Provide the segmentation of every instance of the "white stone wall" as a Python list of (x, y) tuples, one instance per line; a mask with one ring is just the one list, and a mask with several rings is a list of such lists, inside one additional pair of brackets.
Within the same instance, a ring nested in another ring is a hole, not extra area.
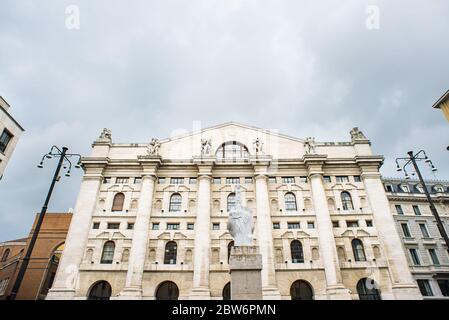
[[(259, 246), (263, 262), (262, 281), (264, 298), (277, 299), (291, 299), (290, 288), (295, 281), (302, 280), (310, 284), (315, 299), (358, 299), (356, 288), (359, 279), (370, 277), (379, 282), (382, 298), (421, 298), (408, 268), (399, 237), (389, 235), (392, 216), (378, 176), (378, 167), (383, 157), (372, 156), (369, 142), (317, 143), (317, 154), (305, 155), (303, 140), (234, 123), (230, 123), (179, 137), (161, 140), (160, 155), (146, 156), (146, 144), (115, 144), (107, 139), (101, 139), (94, 143), (91, 155), (83, 160), (89, 177), (94, 167), (98, 185), (82, 186), (73, 220), (79, 222), (70, 229), (65, 252), (49, 298), (67, 298), (86, 299), (92, 285), (101, 280), (108, 281), (112, 287), (112, 299), (154, 299), (159, 286), (166, 281), (172, 281), (178, 286), (180, 299), (221, 299), (224, 286), (229, 282), (228, 246), (232, 239), (227, 229), (227, 198), (235, 189), (235, 185), (226, 184), (226, 177), (239, 177), (243, 196), (243, 202), (252, 210), (255, 224), (254, 244)], [(222, 163), (215, 160), (215, 150), (226, 141), (237, 141), (247, 146), (250, 156), (244, 161)], [(116, 245), (112, 264), (101, 264), (103, 245), (108, 241), (114, 241)], [(304, 259), (303, 263), (293, 263), (289, 244), (298, 239), (302, 244)], [(165, 245), (170, 241), (177, 242), (176, 264), (164, 264)], [(355, 261), (351, 245), (355, 237), (363, 242), (366, 261)], [(125, 193), (123, 211), (111, 212), (114, 195), (119, 192)], [(200, 138), (211, 138), (213, 154), (201, 157)], [(182, 196), (181, 212), (170, 212), (170, 198), (175, 192)], [(340, 195), (343, 190), (351, 194), (354, 210), (343, 210)], [(295, 194), (297, 210), (287, 210), (284, 199), (286, 192)], [(256, 155), (251, 144), (257, 136), (264, 142), (264, 153)], [(171, 184), (170, 177), (184, 177), (184, 184)], [(284, 183), (282, 177), (295, 176), (295, 183)], [(349, 182), (336, 182), (336, 176), (348, 176)], [(109, 230), (108, 223), (120, 223), (120, 229)], [(115, 178), (129, 177), (128, 183), (117, 183)], [(358, 226), (347, 227), (347, 221), (358, 221)], [(169, 224), (180, 224), (177, 230), (168, 230)], [(134, 177), (144, 177), (140, 184), (134, 184)], [(154, 184), (144, 179), (149, 173)], [(331, 176), (331, 182), (324, 182), (324, 176)], [(196, 178), (196, 183), (190, 185), (189, 178)], [(134, 229), (127, 229), (128, 223), (134, 223)], [(288, 227), (299, 222), (299, 229)], [(111, 178), (109, 182), (101, 182), (103, 177)], [(214, 183), (216, 177), (221, 177), (221, 183)], [(94, 223), (99, 223), (99, 229), (93, 229)], [(193, 230), (188, 229), (189, 223), (194, 225)], [(274, 228), (273, 223), (278, 223), (280, 228)], [(307, 176), (307, 182), (298, 178)], [(362, 178), (356, 182), (354, 176)]]

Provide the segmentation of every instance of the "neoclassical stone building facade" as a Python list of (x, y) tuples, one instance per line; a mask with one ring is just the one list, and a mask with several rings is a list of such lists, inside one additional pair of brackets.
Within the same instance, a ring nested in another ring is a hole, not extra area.
[(259, 246), (263, 261), (262, 282), (264, 299), (420, 299), (421, 295), (411, 275), (379, 172), (384, 157), (372, 154), (369, 140), (355, 127), (348, 142), (315, 142), (313, 138), (301, 139), (237, 123), (231, 122), (166, 139), (154, 140), (149, 144), (113, 143), (110, 132), (106, 129), (94, 143), (91, 155), (83, 158), (84, 175), (59, 269), (47, 299), (169, 299), (225, 299), (229, 297), (229, 273), (228, 256), (232, 238), (226, 228), (228, 209), (233, 206), (236, 184), (240, 185), (244, 205), (252, 209), (255, 223), (254, 244)]

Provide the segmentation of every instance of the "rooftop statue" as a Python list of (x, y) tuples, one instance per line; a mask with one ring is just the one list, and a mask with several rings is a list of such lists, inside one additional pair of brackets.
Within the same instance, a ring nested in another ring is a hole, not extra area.
[(152, 138), (147, 147), (147, 151), (148, 155), (152, 156), (157, 155), (155, 156), (159, 155), (159, 150), (161, 145), (158, 139), (154, 138)]
[(358, 127), (354, 127), (350, 132), (351, 138), (353, 142), (356, 139), (367, 139), (365, 135), (364, 135), (362, 131), (360, 131)]
[(201, 154), (204, 155), (210, 155), (212, 145), (211, 140), (212, 139), (201, 139)]
[(307, 137), (305, 141), (304, 140), (304, 145), (306, 153), (307, 154), (316, 154), (316, 147), (315, 138), (311, 137)]
[(242, 206), (241, 199), (240, 185), (237, 185), (235, 195), (235, 205), (229, 213), (229, 216), (227, 226), (228, 229), (234, 239), (234, 246), (252, 246), (252, 236), (254, 229), (254, 224), (251, 210), (247, 208)]

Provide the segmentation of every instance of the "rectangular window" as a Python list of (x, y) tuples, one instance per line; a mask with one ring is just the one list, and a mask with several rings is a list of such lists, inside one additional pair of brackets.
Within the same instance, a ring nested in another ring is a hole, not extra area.
[(93, 229), (99, 229), (100, 223), (98, 222), (94, 222), (92, 228)]
[(312, 222), (309, 222), (307, 223), (308, 229), (314, 229), (315, 228), (315, 224), (312, 220)]
[(369, 227), (373, 227), (373, 221), (371, 220), (366, 220), (366, 226)]
[(307, 183), (308, 182), (307, 177), (308, 176), (300, 176), (299, 178), (299, 182), (302, 183)]
[(332, 224), (334, 228), (338, 228), (339, 226), (339, 221), (332, 221)]
[(152, 223), (152, 230), (159, 230), (159, 225), (161, 224), (157, 223)]
[(272, 177), (272, 176), (268, 178), (268, 182), (271, 183), (276, 183), (277, 181), (276, 182), (276, 177)]
[(354, 176), (354, 182), (361, 182), (361, 177), (359, 176)]
[(336, 181), (342, 183), (349, 182), (349, 180), (348, 176), (336, 176)]
[(170, 180), (170, 184), (184, 184), (184, 178), (182, 177), (172, 177)]
[(123, 184), (128, 183), (129, 179), (128, 177), (117, 177), (116, 179), (116, 183), (119, 184)]
[(134, 184), (140, 184), (142, 182), (142, 178), (140, 177), (135, 177), (134, 180)]
[(282, 182), (288, 184), (295, 183), (295, 179), (296, 178), (292, 177), (288, 176), (290, 177), (282, 177)]
[(395, 205), (396, 210), (397, 214), (402, 215), (404, 214), (403, 210), (401, 206), (402, 205)]
[(420, 265), (420, 261), (417, 250), (415, 249), (409, 249), (411, 258), (413, 263), (413, 264), (418, 266)]
[(120, 225), (120, 223), (108, 223), (107, 225), (107, 229), (119, 229)]
[(273, 225), (273, 229), (280, 229), (280, 223), (278, 222), (274, 222)]
[(106, 184), (112, 183), (111, 182), (111, 177), (104, 177), (103, 179), (103, 183)]
[(187, 223), (187, 230), (194, 230), (194, 223)]
[(358, 221), (346, 221), (347, 227), (350, 228), (359, 227), (359, 225)]
[(420, 229), (422, 234), (424, 238), (428, 238), (430, 237), (426, 224), (422, 223), (420, 224), (419, 225)]
[(449, 280), (437, 280), (437, 282), (443, 296), (449, 296)]
[(419, 288), (422, 295), (425, 296), (433, 296), (433, 293), (430, 284), (428, 280), (420, 279), (418, 279), (417, 282)]
[(421, 213), (418, 205), (413, 205), (413, 210), (415, 215), (421, 215)]
[(179, 230), (179, 223), (167, 223), (167, 230)]
[(331, 177), (329, 176), (323, 176), (324, 183), (331, 183)]
[(134, 228), (134, 223), (128, 223), (127, 226), (128, 231), (129, 230), (133, 230)]
[(226, 180), (226, 184), (239, 184), (240, 182), (240, 178), (238, 177), (227, 177)]
[(288, 229), (300, 229), (300, 223), (298, 222), (288, 222)]
[(221, 177), (214, 177), (213, 180), (213, 184), (221, 184)]
[(0, 137), (0, 150), (3, 154), (4, 153), (10, 141), (13, 137), (13, 136), (8, 130), (4, 129)]
[(189, 184), (197, 184), (197, 178), (195, 177), (190, 177), (189, 180)]
[(165, 177), (159, 177), (158, 180), (158, 184), (165, 184), (166, 180)]
[(407, 238), (410, 238), (411, 236), (411, 234), (407, 223), (401, 223), (401, 227), (403, 232), (403, 236)]
[(431, 258), (432, 263), (435, 265), (440, 265), (440, 261), (439, 260), (435, 249), (429, 249), (429, 254)]
[(245, 184), (249, 184), (253, 183), (253, 178), (251, 177), (245, 177)]
[(390, 185), (385, 185), (385, 190), (388, 192), (393, 192), (393, 187)]
[(212, 225), (212, 229), (215, 230), (220, 230), (220, 224), (218, 223), (213, 223)]

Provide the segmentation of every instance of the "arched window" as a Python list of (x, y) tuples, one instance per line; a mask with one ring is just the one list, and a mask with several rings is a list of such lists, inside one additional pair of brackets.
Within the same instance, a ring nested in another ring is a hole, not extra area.
[(107, 241), (104, 245), (100, 263), (103, 264), (112, 264), (114, 256), (115, 247), (115, 243), (112, 241)]
[(230, 193), (227, 198), (227, 211), (229, 212), (234, 209), (235, 209), (236, 201), (236, 194), (234, 193)]
[(168, 281), (167, 281), (160, 284), (156, 291), (156, 300), (178, 300), (179, 294), (179, 290), (177, 286), (174, 282)]
[(351, 243), (352, 245), (353, 252), (355, 261), (366, 261), (366, 258), (362, 241), (358, 239), (353, 239)]
[(218, 149), (216, 153), (216, 156), (218, 160), (240, 160), (247, 159), (249, 158), (249, 154), (248, 150), (246, 146), (236, 141), (231, 141), (229, 142), (223, 143)]
[(117, 193), (114, 197), (113, 201), (112, 210), (113, 211), (123, 211), (123, 208), (125, 196), (123, 193)]
[(285, 209), (288, 211), (296, 211), (297, 209), (296, 198), (294, 194), (290, 192), (289, 192), (284, 195), (285, 204)]
[(222, 293), (223, 300), (231, 300), (231, 286), (229, 281), (224, 287)]
[(313, 290), (310, 284), (307, 282), (303, 280), (296, 280), (291, 286), (290, 291), (291, 299), (294, 300), (313, 300)]
[(92, 287), (89, 292), (88, 296), (88, 300), (109, 300), (111, 295), (112, 291), (110, 284), (106, 281), (100, 281), (95, 284)]
[(60, 259), (64, 248), (65, 243), (63, 243), (59, 245), (54, 249), (46, 268), (45, 273), (45, 278), (40, 289), (40, 290), (38, 298), (40, 300), (46, 299), (45, 298), (53, 284), (54, 280), (59, 264)]
[(179, 212), (181, 211), (182, 199), (181, 195), (179, 193), (175, 193), (170, 197), (170, 201), (169, 210), (171, 212)]
[(173, 241), (171, 241), (166, 244), (165, 249), (164, 260), (164, 264), (176, 264), (177, 254), (177, 243)]
[(234, 241), (230, 241), (232, 242), (229, 242), (228, 246), (228, 250), (227, 254), (228, 258), (228, 264), (229, 262), (230, 256), (232, 247), (234, 246)]
[(352, 210), (354, 209), (351, 196), (349, 192), (345, 191), (344, 190), (341, 194), (341, 198), (343, 210)]
[(1, 262), (5, 262), (7, 260), (10, 253), (10, 249), (6, 249), (3, 254), (1, 261)]
[(301, 242), (297, 240), (293, 240), (291, 243), (290, 248), (291, 246), (291, 251), (292, 263), (303, 263), (304, 261), (303, 248)]
[(359, 297), (360, 300), (381, 300), (380, 291), (379, 291), (377, 283), (373, 280), (369, 278), (362, 278), (357, 284), (357, 290)]

